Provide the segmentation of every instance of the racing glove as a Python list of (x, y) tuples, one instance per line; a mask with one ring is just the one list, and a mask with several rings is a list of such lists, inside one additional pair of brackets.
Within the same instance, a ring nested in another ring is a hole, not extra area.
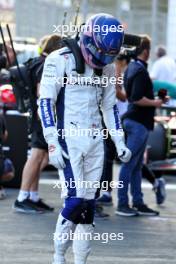
[(69, 159), (69, 157), (67, 153), (63, 150), (59, 143), (57, 138), (51, 138), (49, 139), (48, 140), (48, 146), (49, 160), (49, 164), (53, 165), (55, 168), (60, 169), (64, 169), (66, 165), (65, 164), (64, 158), (67, 159)]
[(127, 148), (124, 142), (124, 138), (123, 137), (119, 137), (119, 139), (116, 145), (117, 153), (120, 160), (125, 163), (129, 162), (129, 159), (130, 161), (132, 155), (131, 151)]

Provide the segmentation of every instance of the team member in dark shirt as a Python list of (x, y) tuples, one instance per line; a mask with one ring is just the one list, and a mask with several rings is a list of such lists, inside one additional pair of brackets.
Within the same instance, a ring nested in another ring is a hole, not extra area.
[[(127, 216), (142, 215), (158, 215), (158, 212), (152, 210), (145, 205), (143, 199), (143, 194), (141, 190), (141, 171), (143, 160), (143, 155), (146, 147), (149, 131), (153, 129), (155, 108), (161, 106), (163, 102), (161, 99), (154, 99), (153, 88), (152, 83), (147, 70), (147, 63), (150, 53), (150, 40), (148, 36), (143, 36), (140, 46), (137, 51), (137, 59), (129, 64), (124, 76), (124, 85), (129, 103), (127, 112), (123, 115), (123, 125), (127, 138), (127, 145), (132, 153), (132, 159), (127, 163), (122, 165), (119, 177), (119, 181), (123, 181), (123, 188), (118, 188), (118, 205), (116, 214)], [(128, 190), (129, 183), (130, 184), (133, 206), (133, 208), (129, 207)]]

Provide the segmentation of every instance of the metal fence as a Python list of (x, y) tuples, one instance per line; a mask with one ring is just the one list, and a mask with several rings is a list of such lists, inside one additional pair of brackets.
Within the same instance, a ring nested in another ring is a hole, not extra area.
[[(132, 33), (148, 33), (152, 38), (153, 47), (160, 43), (166, 44), (167, 19), (168, 5), (168, 0), (108, 0), (110, 1), (102, 0), (81, 0), (81, 14), (78, 20), (82, 21), (86, 19), (86, 17), (93, 13), (100, 12), (105, 12), (110, 13), (118, 17), (126, 26), (126, 30)], [(34, 37), (38, 39), (44, 35), (52, 33), (54, 25), (62, 23), (63, 19), (63, 14), (66, 9), (68, 12), (68, 16), (66, 22), (67, 23), (74, 17), (74, 13), (76, 9), (76, 3), (79, 1), (73, 0), (29, 0), (16, 0), (15, 9), (17, 26), (16, 27), (16, 34), (19, 36), (23, 36)]]

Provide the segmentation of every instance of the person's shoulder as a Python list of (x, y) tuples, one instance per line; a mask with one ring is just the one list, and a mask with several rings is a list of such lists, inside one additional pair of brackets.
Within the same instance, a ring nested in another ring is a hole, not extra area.
[(175, 60), (171, 57), (169, 56), (165, 56), (165, 61), (166, 61), (171, 64), (176, 65), (176, 64)]
[(62, 56), (65, 58), (68, 56), (70, 56), (72, 53), (69, 48), (65, 47), (58, 49), (50, 53), (47, 57), (52, 58), (56, 58)]
[(146, 76), (147, 74), (147, 72), (144, 66), (143, 67), (140, 63), (136, 63), (138, 62), (134, 60), (132, 61), (128, 64), (127, 70), (126, 68), (125, 73), (125, 78), (129, 79), (133, 78), (132, 79), (138, 76)]
[(155, 65), (158, 67), (162, 66), (162, 67), (166, 64), (171, 63), (175, 62), (174, 61), (172, 58), (167, 55), (163, 56), (157, 60), (156, 59)]
[(70, 60), (70, 57), (71, 59), (73, 55), (72, 53), (67, 47), (63, 47), (63, 48), (56, 50), (52, 52), (47, 56), (46, 61), (47, 62), (52, 62), (50, 61), (57, 63), (55, 64), (60, 64), (65, 63)]

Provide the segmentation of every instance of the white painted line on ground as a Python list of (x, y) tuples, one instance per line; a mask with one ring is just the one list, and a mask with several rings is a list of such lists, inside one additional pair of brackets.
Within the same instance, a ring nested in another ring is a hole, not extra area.
[(57, 181), (58, 184), (60, 181), (55, 179), (40, 179), (39, 183), (40, 182), (42, 184), (51, 185), (55, 185)]

